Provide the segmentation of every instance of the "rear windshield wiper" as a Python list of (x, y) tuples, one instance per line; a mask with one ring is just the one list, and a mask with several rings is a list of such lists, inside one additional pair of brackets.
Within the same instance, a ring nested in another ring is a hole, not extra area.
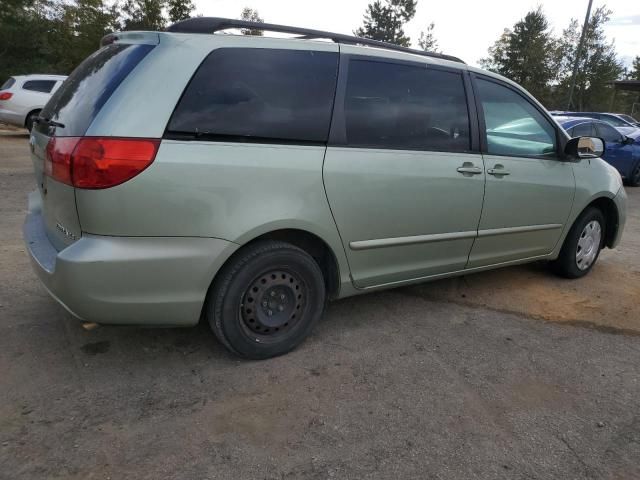
[(57, 122), (49, 118), (46, 118), (41, 116), (37, 116), (34, 120), (35, 123), (39, 123), (42, 122), (48, 125), (55, 126), (53, 127), (65, 128), (65, 125), (59, 122)]

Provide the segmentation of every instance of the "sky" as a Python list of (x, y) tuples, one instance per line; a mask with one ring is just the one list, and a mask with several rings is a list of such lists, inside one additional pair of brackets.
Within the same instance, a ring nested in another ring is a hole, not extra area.
[[(416, 46), (421, 31), (426, 29), (431, 22), (435, 23), (434, 33), (441, 51), (461, 58), (469, 64), (477, 65), (479, 59), (487, 55), (487, 50), (500, 35), (506, 26), (510, 28), (530, 10), (541, 5), (551, 23), (554, 33), (560, 34), (573, 18), (577, 18), (582, 25), (589, 0), (457, 0), (452, 2), (445, 0), (418, 0), (417, 14), (404, 29)], [(348, 34), (362, 24), (363, 15), (370, 0), (194, 0), (197, 15), (238, 18), (243, 7), (247, 6), (257, 10), (266, 22), (283, 24)], [(615, 41), (616, 49), (621, 59), (628, 65), (635, 56), (640, 54), (640, 0), (594, 0), (593, 9), (605, 4), (613, 11), (612, 19), (605, 29), (608, 39)]]

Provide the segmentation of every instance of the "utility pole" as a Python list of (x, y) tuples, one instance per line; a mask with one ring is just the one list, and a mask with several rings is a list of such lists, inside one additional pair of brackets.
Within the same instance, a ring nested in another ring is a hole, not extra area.
[(567, 110), (571, 110), (571, 106), (575, 87), (578, 68), (580, 59), (584, 45), (585, 38), (592, 6), (593, 0), (589, 0), (588, 6), (585, 19), (583, 26), (580, 40), (578, 46), (575, 60), (573, 68), (569, 97), (567, 105)]

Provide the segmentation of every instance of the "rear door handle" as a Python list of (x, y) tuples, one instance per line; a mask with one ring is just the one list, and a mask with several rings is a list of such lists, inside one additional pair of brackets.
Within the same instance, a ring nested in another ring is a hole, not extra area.
[(482, 169), (480, 167), (476, 167), (471, 164), (466, 163), (462, 166), (457, 168), (457, 172), (464, 174), (471, 175), (480, 174), (482, 173)]

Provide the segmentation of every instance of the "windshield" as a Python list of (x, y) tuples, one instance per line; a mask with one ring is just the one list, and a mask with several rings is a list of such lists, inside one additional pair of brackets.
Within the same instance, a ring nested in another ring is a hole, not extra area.
[(631, 123), (638, 123), (638, 120), (629, 115), (623, 114), (621, 114), (620, 117), (625, 120)]

